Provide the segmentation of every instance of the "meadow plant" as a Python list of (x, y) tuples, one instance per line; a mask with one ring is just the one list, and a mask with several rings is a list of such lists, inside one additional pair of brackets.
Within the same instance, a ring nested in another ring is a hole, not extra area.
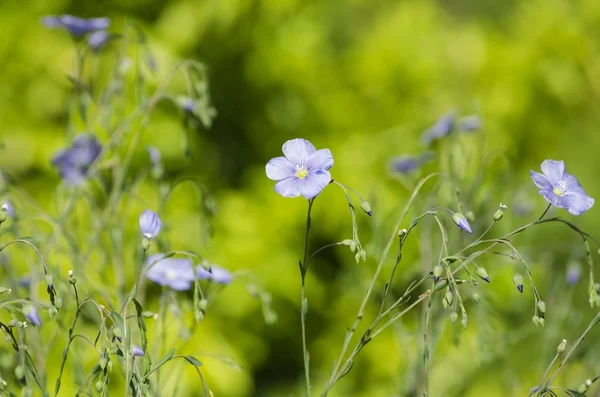
[[(503, 235), (493, 237), (494, 228), (507, 214), (507, 206), (501, 203), (494, 207), (485, 202), (477, 203), (473, 196), (481, 184), (489, 159), (482, 158), (483, 164), (468, 164), (482, 171), (470, 180), (460, 171), (472, 157), (463, 141), (477, 138), (473, 133), (483, 134), (481, 118), (475, 114), (456, 119), (456, 111), (445, 115), (423, 133), (421, 140), (426, 148), (422, 154), (398, 156), (390, 160), (390, 171), (412, 194), (401, 210), (389, 237), (380, 253), (369, 255), (375, 258), (376, 265), (354, 319), (346, 329), (338, 357), (334, 360), (328, 378), (319, 377), (318, 395), (325, 397), (353, 367), (360, 353), (368, 344), (414, 309), (421, 306), (422, 358), (415, 388), (409, 395), (429, 396), (429, 373), (432, 348), (440, 334), (431, 328), (437, 323), (432, 316), (439, 306), (451, 323), (458, 322), (467, 330), (469, 322), (467, 299), (479, 304), (481, 281), (491, 284), (492, 278), (485, 267), (479, 265), (484, 256), (496, 257), (486, 262), (492, 266), (508, 259), (514, 264), (513, 282), (518, 292), (531, 291), (533, 300), (532, 322), (534, 327), (545, 327), (547, 313), (551, 311), (536, 286), (533, 274), (524, 253), (512, 243), (517, 235), (551, 223), (565, 225), (582, 239), (581, 251), (585, 252), (589, 266), (589, 301), (592, 308), (600, 306), (600, 299), (594, 277), (593, 256), (598, 252), (590, 248), (590, 242), (600, 248), (598, 241), (571, 222), (559, 216), (547, 216), (552, 207), (566, 210), (574, 215), (582, 215), (593, 206), (595, 200), (587, 195), (575, 177), (567, 172), (563, 161), (547, 160), (541, 164), (542, 173), (531, 171), (530, 176), (543, 198), (549, 203), (537, 218)], [(310, 370), (310, 356), (306, 339), (306, 325), (309, 320), (309, 303), (306, 297), (306, 273), (313, 258), (325, 249), (337, 246), (348, 246), (358, 264), (367, 261), (367, 254), (359, 240), (354, 201), (350, 193), (355, 195), (364, 213), (375, 217), (370, 204), (353, 190), (331, 177), (329, 171), (333, 164), (333, 156), (328, 149), (317, 150), (309, 141), (294, 138), (283, 145), (284, 156), (271, 159), (266, 166), (267, 177), (276, 181), (275, 191), (285, 197), (302, 197), (308, 201), (303, 254), (299, 263), (301, 286), (301, 326), (305, 379), (305, 395), (310, 396), (316, 392)], [(341, 188), (350, 208), (353, 227), (352, 238), (310, 250), (310, 231), (316, 226), (311, 214), (321, 192), (330, 185)], [(439, 255), (420, 258), (425, 274), (410, 283), (402, 294), (393, 297), (395, 276), (403, 257), (403, 250), (412, 239), (422, 246), (427, 235), (418, 235), (418, 227), (430, 220), (439, 232)], [(582, 396), (599, 377), (588, 378), (578, 387), (567, 389), (554, 386), (553, 381), (572, 353), (592, 327), (600, 321), (600, 313), (572, 347), (551, 377), (546, 377), (556, 361), (567, 349), (567, 340), (557, 341), (557, 353), (538, 386), (531, 389), (530, 395), (553, 396), (560, 390), (571, 396)], [(440, 169), (415, 182), (414, 178), (428, 163), (434, 163)], [(581, 269), (573, 264), (568, 271), (568, 282), (572, 284), (579, 280)], [(373, 303), (380, 308), (374, 318), (366, 318), (366, 308)], [(487, 212), (487, 225), (474, 217), (474, 213)], [(420, 214), (408, 222), (407, 217), (410, 211)], [(425, 187), (436, 180), (437, 184), (428, 191)], [(465, 190), (470, 193), (462, 197), (461, 190)], [(395, 247), (396, 254), (391, 257), (390, 252)]]
[[(152, 114), (156, 111), (179, 109), (186, 126), (186, 136), (172, 136), (183, 142), (183, 152), (191, 156), (195, 136), (210, 128), (215, 112), (211, 104), (205, 67), (199, 62), (187, 60), (177, 63), (160, 82), (156, 62), (142, 32), (129, 22), (119, 33), (110, 33), (111, 21), (107, 18), (85, 19), (64, 15), (43, 18), (43, 25), (67, 31), (75, 46), (66, 129), (67, 146), (49, 159), (61, 181), (54, 193), (54, 209), (44, 209), (6, 172), (0, 173), (0, 195), (4, 201), (0, 212), (2, 277), (0, 327), (8, 344), (0, 349), (0, 396), (108, 395), (110, 390), (122, 395), (148, 396), (177, 395), (182, 383), (175, 380), (177, 370), (163, 371), (163, 367), (185, 364), (194, 368), (198, 375), (195, 395), (209, 396), (213, 393), (204, 379), (201, 359), (185, 353), (186, 342), (209, 313), (211, 305), (222, 286), (236, 281), (248, 283), (269, 321), (276, 319), (269, 307), (270, 296), (246, 274), (231, 273), (224, 267), (214, 265), (198, 252), (171, 247), (169, 218), (165, 216), (167, 204), (178, 186), (188, 184), (198, 190), (203, 235), (208, 238), (214, 209), (213, 200), (205, 186), (194, 178), (177, 178), (169, 174), (158, 148), (140, 149), (145, 131), (152, 126)], [(167, 337), (168, 326), (180, 333), (177, 343)], [(135, 246), (126, 245), (125, 241), (136, 241)]]

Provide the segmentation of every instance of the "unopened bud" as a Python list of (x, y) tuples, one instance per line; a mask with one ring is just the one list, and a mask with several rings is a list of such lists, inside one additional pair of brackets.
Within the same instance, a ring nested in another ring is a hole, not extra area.
[(203, 312), (199, 310), (195, 311), (195, 318), (196, 322), (199, 322), (203, 320), (204, 318), (205, 317)]
[(532, 318), (532, 320), (534, 324), (535, 328), (536, 327), (540, 324), (540, 318), (536, 315), (535, 314)]
[(60, 310), (62, 307), (62, 299), (59, 297), (57, 297), (54, 302), (54, 307), (58, 310)]
[(448, 280), (447, 279), (443, 279), (435, 285), (432, 291), (432, 292), (436, 292), (441, 290), (445, 288), (448, 284)]
[(105, 369), (108, 361), (108, 360), (104, 357), (99, 360), (99, 364), (101, 368), (101, 369)]
[(100, 381), (96, 382), (95, 387), (97, 391), (97, 392), (101, 393), (104, 387), (104, 383), (103, 382), (99, 380)]
[(544, 301), (543, 300), (539, 300), (541, 301), (538, 301), (537, 306), (538, 309), (541, 314), (545, 314), (546, 310), (546, 305)]
[(450, 315), (450, 320), (453, 324), (454, 323), (456, 322), (458, 318), (458, 314), (456, 312), (452, 312)]
[(20, 365), (18, 365), (15, 369), (15, 375), (18, 380), (22, 380), (24, 377), (24, 370), (22, 366)]
[(398, 236), (401, 238), (402, 238), (407, 234), (407, 230), (403, 228), (404, 229), (402, 229), (398, 232)]
[(452, 305), (453, 301), (453, 293), (449, 290), (446, 292), (445, 299), (447, 301), (448, 305)]
[(122, 336), (122, 332), (121, 332), (120, 328), (116, 327), (113, 327), (113, 335), (118, 338), (120, 338)]
[(463, 312), (461, 318), (461, 323), (464, 329), (467, 329), (468, 323), (468, 318), (467, 314)]
[(523, 293), (523, 279), (521, 275), (517, 273), (516, 273), (513, 278), (513, 281), (520, 293)]
[(502, 219), (504, 214), (504, 211), (499, 209), (494, 213), (493, 218), (496, 221), (498, 221)]
[(478, 293), (476, 292), (475, 292), (472, 294), (472, 298), (475, 303), (479, 303), (480, 297)]
[(355, 240), (352, 240), (349, 245), (351, 252), (355, 252), (357, 248), (357, 244)]
[(200, 300), (198, 306), (200, 310), (206, 310), (207, 306), (208, 303), (206, 299), (204, 299), (204, 298)]
[(358, 264), (360, 261), (361, 255), (360, 257), (360, 252), (357, 252), (355, 255), (355, 259)]
[(557, 349), (557, 354), (561, 354), (566, 350), (566, 346), (567, 342), (564, 338), (558, 346)]
[(372, 216), (372, 212), (370, 204), (366, 201), (362, 201), (360, 205), (361, 208), (367, 215)]
[(48, 313), (50, 318), (54, 318), (58, 313), (57, 309), (53, 306), (50, 306), (48, 309)]
[(48, 274), (45, 277), (46, 284), (50, 287), (54, 286), (53, 285), (53, 279), (52, 275)]
[(478, 267), (476, 273), (480, 278), (489, 283), (490, 281), (490, 279), (485, 268), (481, 267)]
[(541, 316), (539, 320), (539, 324), (540, 324), (543, 329), (545, 325), (545, 319), (542, 317)]
[(434, 281), (437, 283), (439, 280), (443, 272), (443, 270), (442, 266), (438, 265), (436, 265), (433, 270)]
[(346, 239), (342, 241), (339, 243), (342, 245), (350, 246), (353, 241), (352, 239)]
[(366, 254), (367, 254), (365, 250), (361, 250), (359, 253), (361, 258), (363, 261), (364, 262), (366, 262)]
[(150, 245), (150, 239), (144, 237), (141, 244), (144, 251), (147, 251), (149, 249)]
[(454, 213), (452, 218), (453, 218), (454, 223), (461, 229), (466, 232), (471, 234), (472, 232), (470, 225), (464, 215), (460, 213)]

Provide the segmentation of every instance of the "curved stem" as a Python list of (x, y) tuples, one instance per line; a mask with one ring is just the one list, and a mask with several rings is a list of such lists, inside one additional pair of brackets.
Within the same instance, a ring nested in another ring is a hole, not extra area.
[(305, 295), (305, 278), (308, 267), (308, 240), (311, 223), (311, 211), (315, 199), (308, 199), (308, 205), (304, 243), (304, 248), (303, 259), (300, 264), (301, 282), (301, 321), (302, 335), (303, 357), (304, 369), (306, 386), (305, 395), (306, 397), (310, 397), (310, 378), (309, 355), (306, 338), (306, 321), (307, 301)]

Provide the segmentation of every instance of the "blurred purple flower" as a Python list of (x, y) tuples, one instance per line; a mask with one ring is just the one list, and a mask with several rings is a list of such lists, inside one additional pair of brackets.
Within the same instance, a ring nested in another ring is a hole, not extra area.
[(92, 49), (96, 51), (101, 49), (110, 39), (110, 37), (109, 33), (103, 30), (101, 30), (93, 33), (88, 36), (87, 39), (88, 44)]
[(424, 131), (421, 136), (421, 140), (424, 145), (428, 146), (436, 140), (441, 139), (451, 134), (454, 126), (455, 121), (455, 117), (454, 112), (450, 112), (440, 118), (433, 126)]
[(567, 268), (567, 275), (566, 280), (568, 285), (573, 285), (577, 284), (581, 276), (581, 268), (578, 263), (574, 262)]
[(141, 215), (139, 219), (140, 229), (143, 237), (150, 240), (156, 237), (160, 231), (162, 226), (162, 223), (158, 215), (152, 211), (147, 209)]
[(230, 284), (233, 278), (231, 273), (226, 269), (215, 265), (211, 265), (210, 270), (210, 275), (211, 273), (210, 279), (214, 282), (220, 284)]
[(14, 208), (14, 207), (10, 201), (9, 200), (5, 200), (2, 205), (2, 209), (5, 210), (8, 216), (9, 217), (13, 217), (15, 213)]
[(155, 166), (159, 165), (161, 161), (161, 153), (158, 148), (151, 146), (147, 146), (147, 150), (149, 154), (151, 162), (152, 165)]
[(99, 155), (103, 148), (94, 135), (84, 134), (76, 137), (71, 147), (60, 152), (52, 159), (52, 164), (59, 169), (62, 179), (67, 182), (74, 185), (79, 185), (84, 182), (89, 168)]
[(194, 102), (192, 98), (185, 98), (182, 102), (182, 106), (184, 110), (191, 113), (194, 111), (195, 107), (195, 106)]
[(453, 220), (458, 227), (463, 230), (471, 234), (472, 232), (470, 225), (464, 215), (460, 213), (454, 213), (453, 216)]
[(531, 178), (540, 190), (539, 193), (551, 204), (557, 207), (565, 209), (574, 215), (581, 215), (593, 206), (595, 200), (586, 194), (576, 178), (566, 172), (566, 168), (563, 161), (545, 160), (541, 165), (542, 174), (535, 172), (531, 169), (530, 174)]
[(78, 38), (88, 33), (107, 29), (110, 24), (110, 19), (105, 17), (101, 18), (92, 18), (86, 19), (66, 14), (59, 16), (47, 16), (42, 19), (42, 23), (49, 28), (63, 28), (69, 32), (73, 37)]
[(326, 149), (316, 150), (314, 146), (308, 141), (304, 139), (294, 139), (288, 141), (283, 145), (282, 150), (285, 157), (277, 157), (270, 160), (266, 166), (266, 173), (268, 178), (277, 181), (275, 188), (276, 192), (285, 197), (297, 197), (301, 195), (307, 199), (311, 199), (317, 196), (331, 181), (331, 176), (328, 170), (333, 166), (334, 161), (330, 150)]
[(461, 118), (459, 122), (459, 130), (465, 132), (475, 132), (481, 129), (482, 125), (482, 122), (480, 117), (476, 115), (469, 115)]
[(41, 326), (42, 324), (39, 314), (37, 310), (34, 306), (30, 306), (26, 309), (25, 316), (29, 322), (35, 326)]
[(396, 157), (391, 159), (390, 164), (391, 171), (398, 172), (403, 174), (407, 174), (418, 169), (423, 165), (428, 162), (433, 158), (433, 154), (431, 152), (427, 152), (420, 155), (414, 156), (408, 155), (404, 155)]
[(147, 263), (149, 267), (146, 276), (148, 279), (162, 286), (167, 286), (178, 291), (184, 291), (190, 289), (194, 280), (194, 269), (191, 260), (187, 258), (170, 258), (160, 259), (165, 255), (161, 254), (156, 254), (149, 257)]
[(137, 346), (134, 345), (131, 350), (132, 350), (133, 357), (134, 356), (142, 356), (142, 358), (145, 354), (141, 347)]

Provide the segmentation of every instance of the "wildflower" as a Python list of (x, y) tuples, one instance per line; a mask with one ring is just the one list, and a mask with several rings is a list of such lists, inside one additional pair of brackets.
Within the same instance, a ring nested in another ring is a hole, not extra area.
[(2, 211), (6, 213), (8, 217), (13, 217), (15, 214), (14, 206), (13, 205), (10, 201), (6, 200), (5, 200), (2, 205)]
[(574, 215), (580, 215), (592, 207), (595, 200), (586, 194), (576, 178), (566, 172), (564, 161), (546, 160), (541, 164), (542, 175), (532, 170), (530, 172), (531, 177), (534, 182), (540, 189), (539, 193), (551, 204), (557, 207), (565, 209)]
[(481, 129), (482, 125), (482, 122), (479, 116), (475, 115), (469, 115), (461, 118), (459, 122), (459, 130), (463, 132), (475, 132)]
[(333, 166), (334, 161), (330, 150), (326, 149), (316, 150), (314, 146), (308, 141), (304, 139), (294, 139), (288, 141), (283, 145), (282, 150), (285, 157), (277, 157), (270, 160), (266, 166), (266, 173), (268, 178), (277, 181), (275, 188), (276, 192), (285, 197), (297, 197), (301, 195), (307, 199), (311, 199), (317, 196), (331, 181), (331, 176), (328, 170)]
[(453, 112), (449, 112), (438, 120), (433, 126), (424, 131), (421, 136), (421, 140), (424, 145), (428, 146), (436, 140), (441, 139), (447, 136), (452, 132), (454, 125), (455, 117)]
[(464, 215), (460, 213), (454, 213), (453, 216), (453, 220), (458, 227), (463, 230), (471, 234), (472, 232), (470, 225)]
[(105, 17), (101, 18), (92, 18), (86, 19), (66, 14), (59, 16), (47, 16), (42, 19), (42, 23), (49, 28), (63, 28), (69, 32), (74, 38), (78, 38), (86, 34), (107, 29), (110, 24), (110, 19)]
[(160, 151), (156, 147), (148, 146), (147, 149), (148, 152), (150, 157), (151, 164), (154, 166), (160, 165), (161, 161), (161, 155)]
[(30, 306), (26, 309), (25, 316), (29, 322), (35, 326), (41, 326), (42, 324), (39, 314), (37, 310), (34, 306)]
[(71, 147), (60, 152), (52, 159), (52, 164), (59, 169), (62, 179), (73, 185), (79, 185), (84, 182), (89, 168), (99, 155), (102, 149), (101, 145), (93, 135), (84, 134), (76, 137)]
[(170, 258), (160, 259), (164, 256), (161, 254), (156, 254), (149, 257), (147, 263), (149, 268), (146, 274), (148, 279), (162, 286), (167, 286), (176, 291), (184, 291), (190, 289), (194, 280), (194, 269), (191, 260), (187, 258)]
[(152, 211), (147, 209), (141, 215), (139, 219), (140, 229), (143, 236), (146, 240), (151, 240), (157, 236), (161, 229), (162, 223), (158, 215)]
[(110, 39), (109, 33), (103, 30), (99, 30), (89, 35), (87, 38), (88, 45), (94, 50), (97, 51), (101, 49)]
[(416, 156), (406, 155), (399, 156), (391, 159), (390, 164), (391, 171), (398, 172), (402, 174), (408, 174), (420, 168), (420, 167), (433, 159), (433, 155), (431, 152), (427, 152)]
[(141, 347), (137, 346), (134, 345), (131, 350), (132, 350), (133, 357), (134, 356), (142, 356), (142, 358), (145, 354)]
[(210, 270), (210, 280), (218, 284), (230, 284), (233, 278), (231, 273), (226, 269), (215, 265), (211, 265)]
[(566, 279), (568, 285), (576, 285), (578, 282), (581, 276), (581, 268), (578, 263), (574, 262), (572, 263), (571, 263), (567, 269), (567, 275)]

